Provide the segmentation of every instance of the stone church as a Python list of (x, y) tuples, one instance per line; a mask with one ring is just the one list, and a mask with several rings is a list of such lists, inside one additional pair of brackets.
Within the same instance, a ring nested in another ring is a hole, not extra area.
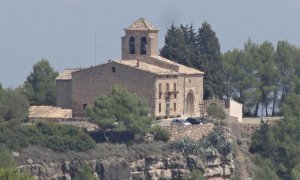
[(80, 117), (85, 115), (85, 107), (92, 106), (96, 97), (100, 95), (105, 95), (110, 93), (112, 85), (118, 85), (123, 87), (131, 92), (135, 93), (146, 101), (150, 108), (153, 114), (156, 118), (177, 117), (184, 115), (199, 115), (203, 104), (203, 77), (204, 73), (200, 71), (174, 62), (160, 56), (158, 52), (158, 29), (142, 18), (141, 18), (125, 29), (125, 35), (122, 39), (122, 59), (114, 61), (110, 60), (106, 63), (86, 68), (72, 69), (66, 69), (56, 78), (57, 87), (56, 91), (57, 95), (56, 100), (58, 106), (63, 108), (72, 109), (73, 117)]

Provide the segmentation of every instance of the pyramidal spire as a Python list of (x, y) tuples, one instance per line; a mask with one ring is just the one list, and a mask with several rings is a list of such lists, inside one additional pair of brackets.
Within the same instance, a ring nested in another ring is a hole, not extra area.
[(146, 20), (143, 18), (139, 18), (138, 20), (133, 23), (133, 24), (126, 28), (124, 29), (127, 30), (131, 30), (146, 31), (158, 31), (158, 29)]

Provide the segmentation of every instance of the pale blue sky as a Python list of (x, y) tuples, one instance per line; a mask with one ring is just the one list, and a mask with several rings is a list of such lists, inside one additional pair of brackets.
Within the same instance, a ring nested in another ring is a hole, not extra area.
[(155, 0), (149, 1), (141, 0), (18, 0), (0, 0), (0, 82), (6, 87), (15, 87), (22, 84), (36, 62), (42, 58), (48, 59), (55, 70), (61, 71), (65, 68), (86, 67), (94, 64), (94, 51), (95, 33), (97, 37), (96, 60), (97, 65), (110, 59), (119, 59), (121, 54), (121, 38), (124, 34), (123, 29), (140, 17), (145, 18), (160, 29), (159, 48), (163, 46), (164, 36), (168, 28), (174, 21), (175, 25), (193, 23), (198, 28), (206, 20), (216, 32), (223, 52), (235, 48), (242, 48), (245, 41), (250, 38), (255, 42), (260, 42), (267, 40), (275, 43), (279, 40), (286, 40), (300, 47), (300, 0), (294, 0), (204, 0)]

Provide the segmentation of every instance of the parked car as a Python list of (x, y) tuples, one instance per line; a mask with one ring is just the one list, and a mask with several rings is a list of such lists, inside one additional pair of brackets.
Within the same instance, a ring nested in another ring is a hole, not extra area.
[(184, 126), (191, 125), (191, 123), (186, 121), (187, 120), (181, 119), (174, 119), (171, 121), (171, 125)]
[(192, 124), (198, 124), (202, 125), (203, 124), (207, 124), (207, 120), (205, 118), (199, 117), (190, 117), (186, 119), (186, 121)]

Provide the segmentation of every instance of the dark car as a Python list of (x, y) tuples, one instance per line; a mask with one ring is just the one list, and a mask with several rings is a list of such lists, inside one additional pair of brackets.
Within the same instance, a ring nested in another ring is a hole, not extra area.
[(173, 119), (170, 124), (173, 125), (184, 126), (191, 125), (191, 123), (186, 121), (187, 120), (181, 119)]
[(189, 122), (192, 124), (207, 124), (207, 120), (204, 119), (206, 118), (198, 117), (190, 117), (185, 120)]

